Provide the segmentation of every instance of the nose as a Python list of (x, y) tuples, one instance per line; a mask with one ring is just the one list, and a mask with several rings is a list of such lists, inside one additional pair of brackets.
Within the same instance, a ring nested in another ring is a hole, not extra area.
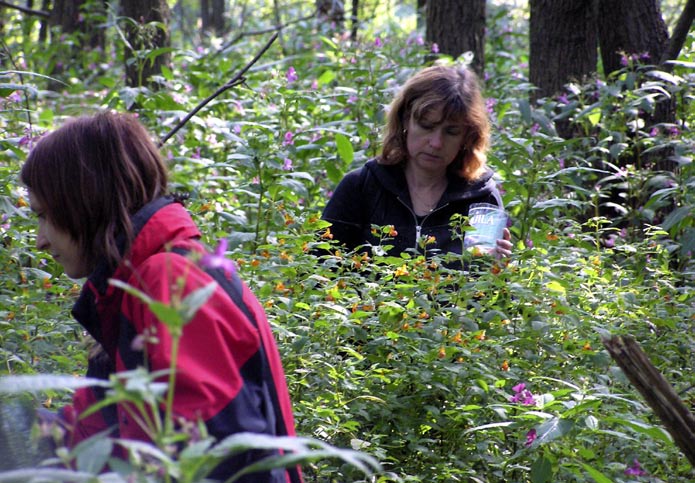
[(36, 237), (36, 245), (39, 250), (46, 250), (49, 248), (50, 244), (48, 239), (45, 234), (43, 229), (40, 226)]
[(434, 130), (431, 134), (429, 138), (429, 143), (431, 147), (436, 148), (440, 148), (442, 145), (442, 133), (438, 130)]

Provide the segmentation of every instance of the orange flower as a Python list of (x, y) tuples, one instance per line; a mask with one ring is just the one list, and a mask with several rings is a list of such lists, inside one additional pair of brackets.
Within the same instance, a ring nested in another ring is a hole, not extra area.
[(498, 275), (500, 272), (501, 274), (501, 269), (499, 265), (495, 264), (491, 267), (491, 273), (494, 275)]
[(584, 351), (591, 351), (593, 350), (591, 346), (590, 342), (587, 341), (584, 345), (583, 348)]
[(330, 230), (330, 228), (326, 228), (326, 229), (322, 235), (321, 234), (321, 238), (326, 239), (333, 239), (333, 235)]
[(304, 242), (302, 245), (302, 251), (305, 253), (309, 251), (309, 247), (308, 242)]
[(438, 352), (438, 358), (441, 359), (445, 358), (446, 356), (446, 350), (444, 347), (440, 347), (440, 348)]
[(283, 292), (286, 291), (286, 287), (285, 287), (283, 282), (281, 281), (277, 283), (275, 287), (275, 291), (279, 292)]
[(44, 277), (42, 283), (44, 289), (49, 289), (53, 286), (52, 285), (49, 278), (48, 277)]
[(418, 316), (419, 319), (427, 319), (429, 318), (429, 314), (423, 311)]
[(19, 197), (17, 201), (17, 206), (20, 207), (25, 207), (29, 206), (27, 201), (22, 197)]
[(408, 323), (406, 322), (404, 323), (403, 323), (401, 327), (403, 331), (405, 331), (409, 330), (410, 327)]
[(474, 336), (474, 338), (480, 341), (486, 340), (486, 331), (484, 330), (482, 330)]
[(395, 237), (399, 234), (398, 233), (393, 225), (390, 225), (388, 228), (388, 233), (389, 237)]
[(558, 235), (551, 233), (547, 233), (546, 235), (546, 239), (549, 241), (555, 241), (559, 239)]
[(291, 258), (286, 251), (283, 250), (280, 254), (279, 257), (280, 259), (285, 260), (291, 260)]
[(284, 217), (284, 222), (286, 226), (293, 224), (295, 221), (289, 214), (285, 214)]
[(401, 267), (397, 268), (394, 274), (396, 277), (408, 276), (409, 274), (407, 267), (404, 263)]
[(257, 259), (253, 259), (251, 262), (251, 266), (254, 267), (258, 267), (260, 265), (260, 261)]
[(457, 343), (462, 343), (462, 337), (461, 332), (457, 332), (451, 339), (452, 342)]
[(508, 360), (504, 360), (501, 366), (501, 370), (505, 371), (509, 371), (509, 364)]

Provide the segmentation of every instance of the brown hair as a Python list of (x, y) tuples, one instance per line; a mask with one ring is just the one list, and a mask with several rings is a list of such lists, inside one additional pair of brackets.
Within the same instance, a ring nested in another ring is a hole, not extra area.
[(69, 120), (61, 127), (42, 138), (31, 151), (21, 170), (21, 180), (44, 207), (44, 212), (50, 222), (68, 233), (79, 245), (91, 267), (103, 256), (114, 266), (122, 259), (115, 239), (120, 236), (124, 238), (126, 251), (134, 238), (131, 215), (154, 199), (165, 194), (168, 180), (167, 169), (157, 148), (146, 130), (134, 116), (104, 111), (92, 116), (83, 116)]
[(411, 116), (418, 122), (430, 112), (441, 107), (445, 120), (460, 120), (464, 133), (464, 148), (459, 153), (450, 168), (457, 174), (467, 180), (472, 181), (480, 177), (486, 170), (487, 151), (489, 147), (490, 127), (485, 102), (482, 96), (478, 79), (474, 72), (464, 67), (454, 67), (435, 65), (421, 70), (407, 81), (391, 103), (387, 116), (382, 154), (377, 162), (391, 165), (405, 163), (408, 158), (405, 129)]

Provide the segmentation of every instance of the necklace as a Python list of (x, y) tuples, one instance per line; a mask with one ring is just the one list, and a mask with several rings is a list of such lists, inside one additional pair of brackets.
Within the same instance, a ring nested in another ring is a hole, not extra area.
[(425, 215), (432, 212), (436, 207), (443, 192), (444, 192), (446, 185), (445, 185), (440, 188), (436, 188), (433, 190), (427, 190), (423, 195), (419, 190), (409, 187), (413, 208), (416, 214), (421, 215)]

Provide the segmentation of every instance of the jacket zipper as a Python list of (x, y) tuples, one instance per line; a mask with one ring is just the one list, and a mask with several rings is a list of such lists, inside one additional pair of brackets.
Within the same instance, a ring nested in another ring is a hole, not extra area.
[(422, 227), (429, 216), (442, 209), (448, 206), (448, 202), (441, 206), (434, 209), (429, 213), (423, 217), (421, 224), (418, 224), (417, 216), (413, 210), (399, 197), (397, 197), (398, 201), (402, 203), (411, 214), (413, 216), (415, 227), (415, 240), (414, 247), (417, 251), (418, 245), (418, 241), (421, 235)]

